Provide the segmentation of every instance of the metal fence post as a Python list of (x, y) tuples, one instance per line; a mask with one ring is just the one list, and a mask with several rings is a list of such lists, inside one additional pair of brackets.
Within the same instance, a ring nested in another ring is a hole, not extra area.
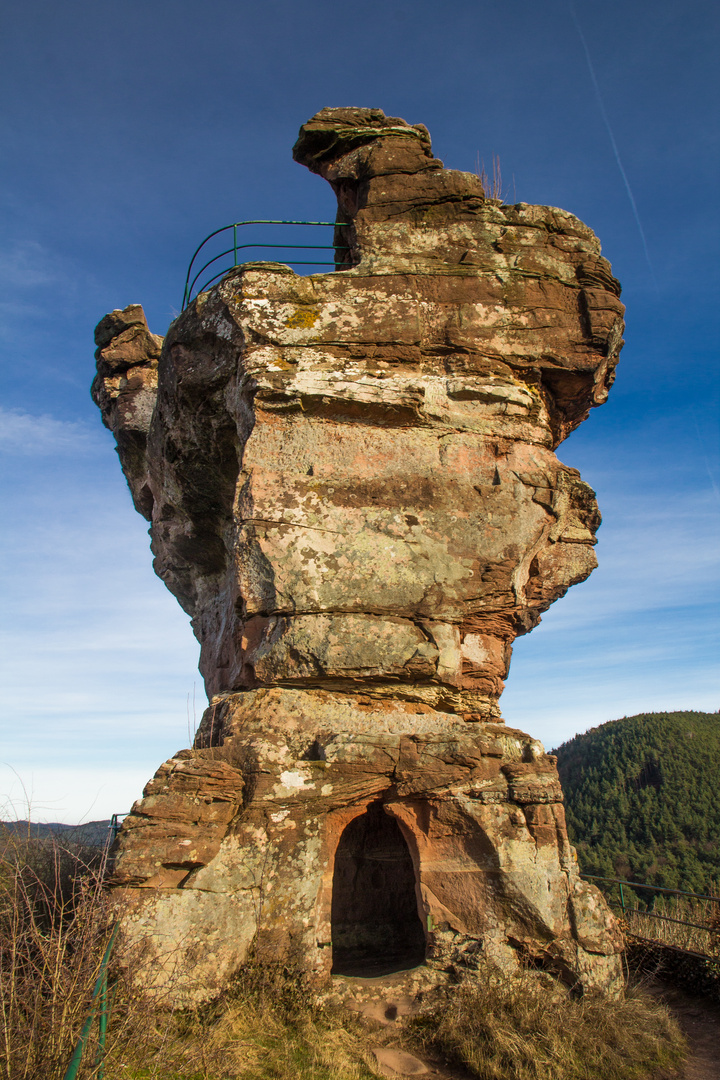
[(98, 1080), (103, 1080), (104, 1074), (104, 1062), (108, 1021), (107, 969), (105, 969), (99, 999), (100, 1010), (98, 1021), (98, 1048), (96, 1058), (95, 1065), (98, 1070), (97, 1075)]
[(76, 1080), (82, 1059), (82, 1055), (96, 1015), (99, 1000), (101, 1009), (99, 1021), (99, 1041), (98, 1056), (95, 1064), (101, 1066), (98, 1075), (101, 1079), (103, 1073), (102, 1058), (104, 1054), (107, 1025), (107, 967), (112, 950), (120, 928), (119, 922), (114, 928), (100, 964), (100, 971), (93, 990), (90, 1012), (84, 1024), (74, 1050), (63, 1080)]
[(80, 1066), (83, 1052), (86, 1042), (90, 1033), (95, 1014), (95, 1007), (94, 1005), (83, 1026), (80, 1036), (74, 1050), (63, 1080), (75, 1080)]

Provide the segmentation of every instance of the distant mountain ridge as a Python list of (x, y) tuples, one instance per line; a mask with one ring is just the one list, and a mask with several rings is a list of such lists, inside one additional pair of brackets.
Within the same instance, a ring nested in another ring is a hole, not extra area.
[(79, 844), (85, 846), (101, 847), (105, 845), (109, 835), (110, 819), (106, 819), (74, 825), (53, 822), (49, 823), (41, 823), (24, 820), (0, 821), (0, 832), (5, 829), (15, 835), (37, 839), (44, 839), (53, 836), (60, 844), (65, 843)]
[(569, 740), (553, 751), (557, 756), (571, 841), (576, 847), (582, 872), (622, 878), (696, 892), (720, 892), (720, 713), (685, 711), (642, 714), (611, 721)]

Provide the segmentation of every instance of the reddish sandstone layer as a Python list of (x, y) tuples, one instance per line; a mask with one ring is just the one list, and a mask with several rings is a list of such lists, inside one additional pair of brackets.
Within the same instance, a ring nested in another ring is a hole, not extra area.
[(304, 278), (277, 264), (248, 264), (202, 295), (172, 324), (157, 368), (158, 339), (148, 332), (138, 306), (108, 316), (100, 325), (96, 399), (114, 433), (137, 506), (151, 520), (156, 569), (192, 617), (209, 694), (276, 684), (394, 692), (465, 713), (495, 718), (514, 636), (535, 626), (543, 610), (596, 566), (592, 545), (600, 519), (592, 490), (554, 456), (554, 446), (607, 395), (621, 342), (622, 312), (617, 285), (591, 231), (570, 214), (546, 207), (502, 206), (484, 198), (477, 176), (445, 170), (430, 153), (428, 133), (371, 110), (325, 110), (301, 129), (295, 156), (329, 179), (336, 190), (353, 268)]
[[(499, 702), (515, 636), (533, 628), (549, 605), (592, 571), (599, 514), (592, 490), (554, 455), (557, 444), (607, 396), (622, 340), (620, 290), (591, 230), (563, 210), (486, 200), (478, 176), (446, 170), (432, 154), (427, 130), (374, 110), (336, 109), (320, 112), (301, 129), (294, 157), (330, 181), (338, 197), (337, 243), (346, 247), (338, 272), (301, 277), (280, 263), (246, 263), (193, 301), (161, 340), (150, 333), (139, 305), (106, 316), (96, 330), (98, 370), (92, 393), (110, 427), (138, 510), (150, 519), (155, 568), (192, 618), (210, 703), (195, 746), (164, 765), (123, 827), (115, 878), (132, 899), (127, 931), (150, 941), (160, 964), (166, 944), (207, 995), (241, 961), (252, 941), (273, 955), (293, 955), (322, 978), (340, 956), (401, 939), (436, 973), (469, 970), (480, 953), (508, 968), (523, 954), (584, 985), (610, 988), (619, 982), (618, 940), (598, 891), (580, 881), (567, 839), (555, 764), (529, 736), (500, 728)], [(373, 843), (394, 873), (372, 887)], [(397, 911), (384, 921), (372, 905)]]
[[(339, 965), (340, 972), (373, 974), (388, 956), (399, 969), (421, 964), (425, 985), (473, 974), (487, 960), (509, 971), (521, 960), (531, 961), (571, 985), (613, 990), (619, 986), (622, 940), (598, 890), (578, 877), (575, 854), (569, 843), (555, 761), (533, 738), (502, 725), (455, 723), (429, 707), (321, 691), (274, 688), (229, 695), (208, 710), (197, 741), (217, 746), (182, 752), (160, 769), (125, 824), (113, 882), (127, 895), (126, 934), (149, 945), (157, 967), (174, 977), (174, 994), (206, 996), (218, 989), (245, 957), (252, 942), (260, 959), (297, 961), (320, 983), (326, 982), (344, 954), (355, 967)], [(369, 953), (378, 958), (368, 967), (357, 966)], [(383, 821), (396, 830), (394, 842)]]

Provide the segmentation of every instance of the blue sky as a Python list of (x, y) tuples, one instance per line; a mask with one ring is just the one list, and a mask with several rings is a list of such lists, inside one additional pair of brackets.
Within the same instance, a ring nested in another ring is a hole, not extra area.
[(39, 819), (74, 821), (126, 810), (160, 762), (188, 743), (188, 731), (205, 703), (188, 619), (152, 572), (145, 522), (134, 512), (113, 449), (88, 392), (94, 368), (92, 330), (106, 310), (142, 302), (153, 331), (162, 334), (180, 306), (187, 259), (207, 232), (243, 217), (330, 219), (335, 209), (331, 188), (291, 160), (299, 124), (326, 104), (375, 106), (430, 128), (435, 152), (448, 167), (469, 170), (499, 155), (507, 200), (551, 204), (575, 212), (597, 232), (625, 292), (627, 341), (611, 398), (558, 450), (596, 490), (604, 519), (597, 550), (601, 568), (551, 609), (536, 632), (518, 641), (503, 706), (507, 721), (542, 738), (548, 747), (603, 721), (639, 711), (682, 708), (718, 710), (718, 544), (720, 509), (720, 445), (718, 361), (718, 5), (705, 0), (508, 1), (424, 0), (343, 5), (327, 0), (214, 0), (24, 2), (5, 9), (1, 37), (0, 296), (3, 607), (1, 790), (7, 812), (26, 815), (26, 793)]

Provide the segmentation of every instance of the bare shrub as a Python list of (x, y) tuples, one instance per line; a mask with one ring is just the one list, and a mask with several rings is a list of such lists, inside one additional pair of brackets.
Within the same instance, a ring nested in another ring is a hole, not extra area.
[[(376, 1076), (358, 1021), (348, 1014), (321, 1008), (299, 974), (287, 968), (250, 963), (241, 970), (224, 993), (215, 1002), (195, 1010), (172, 1010), (164, 1006), (167, 991), (157, 964), (158, 985), (144, 955), (119, 941), (113, 954), (109, 978), (112, 985), (107, 1043), (102, 1065), (105, 1080), (224, 1080), (273, 1076), (281, 1080), (361, 1080)], [(117, 911), (103, 885), (104, 859), (96, 849), (82, 852), (63, 847), (53, 838), (37, 840), (0, 827), (0, 998), (1, 1080), (62, 1080), (91, 1007), (92, 996)], [(94, 1023), (83, 1053), (78, 1080), (92, 1080), (99, 1075), (98, 1028)]]
[[(5, 1080), (61, 1080), (64, 1075), (86, 1017), (110, 930), (111, 914), (108, 900), (102, 889), (103, 853), (100, 849), (64, 848), (53, 838), (34, 839), (0, 825), (0, 1034), (3, 1050), (0, 1076)], [(82, 1076), (91, 1076), (97, 1046), (95, 1041), (86, 1052)]]
[(485, 166), (484, 161), (481, 162), (478, 155), (476, 163), (476, 174), (480, 180), (484, 195), (488, 199), (496, 200), (502, 202), (503, 198), (502, 183), (502, 177), (499, 157), (493, 153), (492, 160), (492, 176), (488, 175)]

